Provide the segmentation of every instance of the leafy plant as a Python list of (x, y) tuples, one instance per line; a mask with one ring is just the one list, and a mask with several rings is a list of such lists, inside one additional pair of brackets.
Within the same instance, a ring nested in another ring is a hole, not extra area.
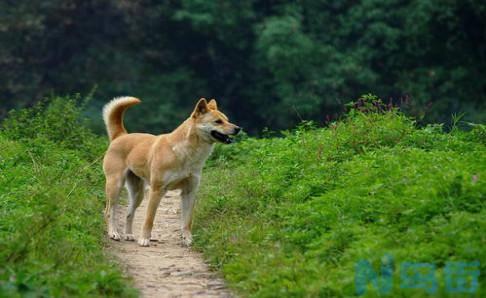
[(4, 123), (0, 138), (0, 297), (73, 297), (135, 296), (136, 292), (127, 284), (119, 269), (103, 251), (104, 244), (103, 197), (103, 178), (99, 164), (105, 142), (85, 128), (80, 121), (80, 109), (73, 98), (61, 98), (57, 97), (29, 109), (13, 112)]
[[(486, 161), (483, 125), (476, 125), (472, 131), (453, 130), (445, 133), (441, 124), (417, 128), (414, 121), (396, 110), (385, 107), (376, 97), (369, 95), (353, 104), (354, 110), (343, 119), (329, 124), (326, 128), (309, 128), (305, 125), (280, 137), (258, 139), (250, 138), (220, 151), (205, 171), (195, 221), (195, 242), (214, 266), (222, 271), (230, 286), (243, 296), (268, 297), (350, 297), (358, 295), (355, 286), (355, 266), (359, 260), (366, 260), (375, 265), (380, 264), (382, 256), (391, 255), (394, 259), (393, 275), (398, 276), (402, 262), (428, 262), (437, 267), (438, 288), (434, 296), (442, 297), (448, 294), (444, 281), (444, 269), (448, 261), (479, 261), (479, 272), (485, 271), (486, 257), (484, 247), (486, 224), (485, 218)], [(423, 289), (402, 289), (398, 279), (394, 282), (391, 294), (395, 297), (430, 297), (429, 293)], [(476, 294), (479, 298), (485, 291), (486, 278), (481, 274)], [(381, 296), (375, 287), (369, 286), (366, 297)]]

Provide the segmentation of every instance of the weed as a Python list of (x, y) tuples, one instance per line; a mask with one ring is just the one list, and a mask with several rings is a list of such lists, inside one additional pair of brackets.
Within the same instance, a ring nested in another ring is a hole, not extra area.
[[(471, 261), (480, 260), (481, 272), (486, 269), (486, 254), (484, 249), (486, 225), (485, 201), (486, 185), (486, 150), (484, 140), (484, 125), (477, 125), (469, 132), (454, 129), (446, 134), (440, 124), (417, 129), (414, 122), (394, 108), (385, 107), (376, 97), (367, 96), (357, 103), (346, 117), (323, 128), (316, 128), (306, 124), (279, 137), (259, 139), (248, 138), (233, 146), (217, 148), (218, 153), (205, 170), (195, 218), (195, 246), (201, 249), (214, 266), (222, 271), (230, 286), (243, 296), (268, 297), (341, 297), (356, 296), (354, 264), (363, 258), (377, 265), (383, 255), (391, 254), (397, 263), (405, 261), (434, 263), (438, 269), (437, 274), (442, 277), (445, 264), (450, 260)], [(429, 297), (428, 292), (418, 289), (402, 289), (395, 283), (392, 292), (394, 297)], [(482, 273), (477, 297), (485, 294), (486, 279)], [(438, 296), (444, 296), (446, 290), (444, 284), (439, 284)], [(380, 296), (371, 289), (367, 296)]]
[(105, 142), (83, 127), (79, 119), (79, 110), (74, 99), (66, 98), (55, 98), (29, 109), (12, 112), (3, 124), (0, 139), (0, 297), (52, 297), (135, 296), (136, 292), (127, 284), (118, 267), (104, 254), (103, 181), (99, 160)]

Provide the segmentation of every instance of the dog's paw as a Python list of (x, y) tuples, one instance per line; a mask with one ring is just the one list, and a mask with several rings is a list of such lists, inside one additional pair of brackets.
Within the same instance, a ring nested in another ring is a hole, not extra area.
[(119, 233), (116, 231), (112, 231), (109, 233), (109, 237), (114, 240), (116, 241), (120, 241), (121, 237)]
[(133, 234), (126, 234), (125, 236), (125, 240), (128, 241), (135, 241), (135, 238)]
[(150, 242), (150, 240), (146, 238), (142, 238), (138, 240), (138, 244), (143, 247), (148, 247)]
[(188, 247), (192, 245), (192, 234), (189, 232), (183, 232), (182, 235), (182, 243), (183, 245)]

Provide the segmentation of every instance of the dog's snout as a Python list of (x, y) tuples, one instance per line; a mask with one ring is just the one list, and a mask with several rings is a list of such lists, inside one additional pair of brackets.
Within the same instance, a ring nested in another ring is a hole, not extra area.
[(237, 126), (234, 128), (234, 133), (235, 135), (239, 133), (241, 131), (241, 127)]

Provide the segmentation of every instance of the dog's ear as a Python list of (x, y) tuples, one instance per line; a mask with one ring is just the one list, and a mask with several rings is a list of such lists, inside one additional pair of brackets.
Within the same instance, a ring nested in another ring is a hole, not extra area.
[(192, 117), (195, 118), (208, 112), (209, 110), (208, 104), (205, 98), (201, 98), (196, 105), (196, 106), (192, 114)]
[(209, 109), (213, 110), (217, 110), (218, 109), (216, 100), (215, 99), (211, 99), (208, 104)]

